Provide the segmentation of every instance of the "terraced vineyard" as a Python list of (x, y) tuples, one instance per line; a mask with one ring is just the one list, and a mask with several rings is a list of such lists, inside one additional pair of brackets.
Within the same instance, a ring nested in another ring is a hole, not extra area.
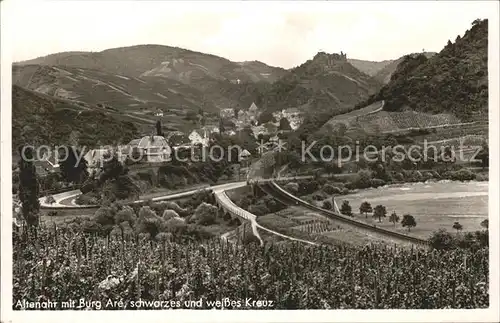
[(356, 110), (343, 114), (334, 117), (328, 121), (325, 125), (334, 126), (338, 124), (343, 123), (347, 126), (355, 122), (356, 122), (357, 118), (364, 116), (370, 115), (376, 113), (383, 108), (383, 102), (376, 102), (364, 108)]
[(368, 132), (399, 132), (414, 129), (418, 129), (436, 127), (440, 127), (448, 125), (460, 124), (460, 120), (451, 114), (439, 114), (433, 115), (425, 113), (421, 113), (412, 111), (398, 112), (393, 112), (381, 111), (376, 113), (359, 117), (357, 121), (357, 124)]

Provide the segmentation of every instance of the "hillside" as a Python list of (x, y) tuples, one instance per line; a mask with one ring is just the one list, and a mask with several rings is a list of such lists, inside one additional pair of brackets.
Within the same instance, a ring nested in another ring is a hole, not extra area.
[(130, 122), (120, 121), (105, 112), (88, 110), (83, 107), (61, 99), (54, 98), (38, 93), (24, 89), (14, 84), (12, 91), (12, 148), (14, 152), (20, 144), (47, 145), (51, 147), (56, 145), (71, 144), (77, 141), (79, 145), (91, 147), (115, 143), (126, 143), (137, 136), (137, 128)]
[(391, 77), (390, 82), (383, 87), (378, 93), (358, 106), (365, 106), (377, 101), (385, 100), (384, 109), (388, 111), (401, 111), (408, 107), (418, 112), (439, 113), (452, 113), (462, 121), (478, 120), (487, 118), (488, 106), (488, 20), (476, 20), (471, 29), (467, 31), (463, 37), (458, 36), (453, 44), (450, 40), (442, 51), (430, 58), (423, 55), (409, 55), (405, 57)]
[(99, 104), (104, 105), (125, 114), (129, 113), (148, 118), (158, 108), (166, 111), (178, 111), (182, 116), (189, 110), (197, 111), (201, 108), (208, 112), (216, 113), (218, 109), (213, 105), (203, 101), (203, 94), (198, 90), (175, 80), (159, 77), (149, 77), (146, 81), (135, 77), (131, 77), (94, 70), (80, 68), (37, 65), (13, 66), (13, 84), (41, 93), (82, 103), (90, 107), (95, 107)]
[(394, 60), (375, 61), (371, 61), (355, 59), (348, 59), (348, 62), (356, 68), (362, 72), (370, 76), (374, 77), (377, 73), (383, 69), (388, 65), (394, 62)]
[[(370, 74), (368, 75), (372, 75), (375, 79), (384, 84), (388, 84), (390, 80), (392, 75), (396, 70), (399, 64), (404, 60), (404, 56), (395, 60), (387, 61), (383, 61), (388, 63), (380, 69), (374, 74)], [(429, 58), (436, 54), (437, 53), (431, 52), (423, 52), (422, 54), (428, 58)]]
[(262, 95), (260, 100), (267, 111), (274, 111), (292, 107), (296, 107), (310, 114), (327, 112), (327, 113), (354, 105), (367, 98), (379, 88), (380, 84), (367, 75), (361, 72), (349, 63), (343, 55), (320, 52), (314, 58), (291, 70), (289, 74), (272, 84), (268, 90)]
[(269, 66), (260, 62), (251, 62), (237, 63), (218, 56), (197, 52), (180, 48), (160, 45), (140, 45), (136, 46), (109, 49), (99, 52), (87, 52), (59, 53), (18, 63), (24, 65), (31, 64), (72, 67), (97, 70), (104, 72), (131, 77), (159, 76), (172, 79), (186, 84), (190, 84), (196, 87), (203, 88), (203, 80), (208, 79), (235, 81), (239, 79), (243, 82), (255, 82), (259, 81), (272, 82), (287, 73), (284, 69)]

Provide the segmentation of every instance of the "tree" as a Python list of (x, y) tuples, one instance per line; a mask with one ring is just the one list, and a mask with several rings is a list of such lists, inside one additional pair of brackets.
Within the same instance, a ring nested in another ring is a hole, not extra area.
[(409, 232), (410, 230), (411, 232), (411, 228), (416, 226), (416, 224), (417, 224), (415, 219), (412, 215), (408, 214), (404, 214), (406, 215), (403, 215), (403, 219), (402, 219), (401, 223), (403, 227), (407, 227)]
[(463, 228), (463, 226), (457, 221), (458, 222), (454, 222), (453, 227), (456, 231), (457, 229), (457, 235)]
[(439, 229), (438, 231), (433, 233), (429, 239), (430, 246), (435, 249), (440, 250), (447, 250), (453, 248), (455, 244), (455, 240), (453, 236), (448, 232), (444, 229)]
[(225, 130), (224, 123), (222, 118), (220, 118), (219, 121), (219, 132), (220, 134), (224, 134), (225, 132)]
[(293, 129), (291, 127), (289, 121), (287, 118), (281, 118), (280, 121), (279, 126), (279, 130), (288, 131)]
[(400, 218), (399, 217), (396, 213), (395, 211), (390, 215), (389, 220), (390, 222), (394, 223), (394, 227), (398, 221), (399, 223)]
[(379, 222), (381, 222), (381, 218), (384, 217), (386, 217), (387, 211), (386, 212), (386, 207), (382, 205), (378, 205), (374, 208), (373, 217), (378, 218)]
[(157, 120), (156, 123), (156, 134), (159, 136), (164, 136), (162, 129), (161, 121), (159, 120)]
[(352, 211), (352, 209), (348, 201), (343, 201), (342, 205), (340, 209), (341, 214), (343, 214), (349, 216), (353, 216)]
[(66, 154), (62, 159), (60, 163), (60, 170), (63, 177), (67, 182), (79, 183), (83, 183), (87, 179), (88, 175), (87, 166), (87, 162), (79, 150), (75, 147), (67, 146), (65, 150)]
[(259, 123), (262, 124), (269, 122), (275, 122), (275, 119), (272, 113), (268, 111), (265, 111), (261, 113), (258, 119)]
[(39, 184), (34, 164), (33, 163), (33, 150), (29, 147), (25, 147), (24, 152), (22, 146), (19, 150), (20, 155), (19, 168), (19, 197), (21, 204), (22, 213), (27, 225), (31, 228), (37, 227), (39, 223), (39, 214), (40, 204), (38, 199), (39, 191)]
[(196, 121), (198, 118), (198, 114), (194, 111), (191, 110), (187, 112), (185, 116), (185, 119), (191, 121)]
[(475, 159), (480, 161), (480, 163), (483, 168), (488, 167), (489, 167), (489, 148), (487, 143), (483, 143), (481, 149), (477, 155)]
[(373, 212), (373, 210), (371, 204), (366, 201), (361, 204), (359, 209), (361, 214), (365, 214), (365, 218), (367, 218), (367, 213), (369, 213)]
[(322, 208), (324, 209), (331, 210), (333, 206), (332, 202), (330, 200), (327, 200), (323, 201), (323, 203)]
[(486, 220), (483, 220), (480, 224), (483, 228), (488, 229), (489, 224), (489, 220), (488, 219), (484, 219)]

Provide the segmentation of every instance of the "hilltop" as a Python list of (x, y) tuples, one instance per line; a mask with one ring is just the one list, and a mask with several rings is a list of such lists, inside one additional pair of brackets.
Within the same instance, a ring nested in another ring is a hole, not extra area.
[(40, 65), (61, 66), (97, 70), (111, 74), (117, 74), (130, 77), (139, 77), (158, 76), (171, 79), (198, 87), (203, 88), (203, 80), (208, 79), (223, 80), (247, 82), (255, 82), (259, 81), (272, 82), (287, 73), (283, 68), (272, 67), (258, 61), (238, 63), (215, 55), (202, 53), (180, 48), (160, 45), (138, 45), (134, 46), (109, 49), (99, 52), (69, 52), (59, 53), (17, 63), (19, 65)]
[(385, 100), (384, 110), (391, 111), (401, 111), (408, 108), (416, 111), (434, 114), (439, 113), (450, 113), (463, 121), (467, 121), (487, 118), (488, 108), (488, 20), (475, 20), (471, 29), (467, 31), (463, 37), (457, 36), (455, 42), (448, 41), (447, 45), (437, 54), (429, 58), (422, 54), (406, 55), (390, 78), (390, 82), (383, 87), (378, 93), (357, 106), (362, 107), (378, 101)]
[(324, 52), (319, 52), (311, 59), (297, 67), (291, 69), (289, 73), (271, 85), (260, 98), (265, 110), (270, 112), (285, 108), (296, 107), (309, 113), (329, 112), (352, 106), (373, 94), (381, 85), (371, 77), (363, 73), (350, 64), (343, 54), (328, 54)]
[[(376, 72), (373, 76), (375, 79), (384, 84), (385, 84), (389, 83), (392, 75), (396, 70), (398, 66), (404, 59), (406, 55), (395, 60), (387, 61), (383, 61), (388, 63)], [(421, 54), (428, 58), (430, 58), (436, 54), (435, 52), (422, 52)], [(414, 55), (416, 54), (411, 54)]]

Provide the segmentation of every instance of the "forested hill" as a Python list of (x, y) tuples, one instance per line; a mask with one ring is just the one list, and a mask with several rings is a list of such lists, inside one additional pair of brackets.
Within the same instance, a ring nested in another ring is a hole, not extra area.
[(429, 58), (422, 54), (407, 55), (398, 66), (390, 81), (375, 95), (357, 106), (361, 107), (366, 106), (376, 101), (385, 100), (384, 110), (393, 111), (399, 111), (408, 107), (417, 111), (433, 113), (440, 113), (447, 112), (452, 113), (464, 121), (487, 118), (488, 112), (488, 21), (477, 19), (472, 24), (472, 28), (466, 32), (463, 37), (457, 36), (455, 42), (448, 41), (447, 45), (437, 54)]

